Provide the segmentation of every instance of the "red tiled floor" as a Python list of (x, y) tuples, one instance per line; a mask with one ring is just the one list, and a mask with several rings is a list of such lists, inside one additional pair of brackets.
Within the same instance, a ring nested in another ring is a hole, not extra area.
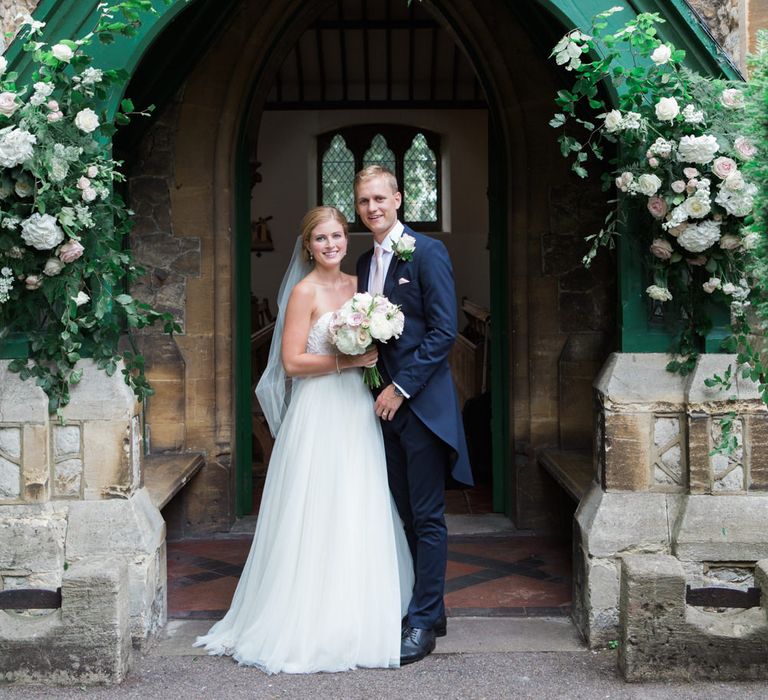
[[(570, 611), (571, 571), (569, 542), (553, 538), (522, 536), (450, 537), (445, 599), (448, 616), (480, 615), (485, 616), (566, 615)], [(168, 596), (169, 618), (219, 618), (226, 612), (237, 584), (237, 580), (250, 548), (251, 535), (221, 539), (168, 542)]]

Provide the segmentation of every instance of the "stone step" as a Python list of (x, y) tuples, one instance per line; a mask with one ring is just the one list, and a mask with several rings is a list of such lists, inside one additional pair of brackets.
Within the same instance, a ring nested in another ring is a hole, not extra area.
[(202, 467), (206, 461), (201, 453), (172, 453), (170, 454), (155, 454), (145, 457), (143, 461), (144, 471), (144, 485), (149, 492), (151, 501), (158, 509), (162, 509), (177, 492), (181, 490)]

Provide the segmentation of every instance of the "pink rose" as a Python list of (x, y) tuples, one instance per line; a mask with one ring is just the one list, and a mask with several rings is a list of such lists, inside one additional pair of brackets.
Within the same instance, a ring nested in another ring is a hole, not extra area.
[(689, 180), (686, 187), (686, 191), (689, 193), (695, 192), (698, 187), (699, 183), (698, 179), (693, 178), (693, 179)]
[(653, 168), (658, 167), (659, 163), (658, 159), (654, 157), (652, 157), (648, 159), (649, 166)]
[(688, 264), (694, 266), (705, 266), (708, 260), (706, 256), (702, 255), (699, 255), (692, 258), (688, 258), (687, 261)]
[(741, 245), (741, 241), (740, 237), (732, 234), (727, 234), (720, 237), (719, 243), (719, 247), (724, 250), (735, 250)]
[(2, 114), (9, 117), (13, 115), (20, 105), (16, 101), (16, 97), (15, 93), (5, 91), (5, 92), (0, 93), (0, 114)]
[(82, 190), (84, 190), (91, 186), (89, 185), (91, 184), (89, 179), (85, 177), (80, 177), (77, 183), (77, 187)]
[(699, 171), (695, 168), (691, 167), (686, 167), (683, 171), (686, 178), (691, 179), (696, 177), (699, 175)]
[(59, 111), (54, 111), (56, 112), (50, 112), (47, 116), (47, 120), (52, 123), (61, 120), (63, 117), (63, 112)]
[(753, 158), (757, 151), (755, 146), (746, 138), (742, 136), (735, 138), (734, 147), (739, 156), (747, 160)]
[(727, 178), (731, 174), (737, 170), (737, 165), (735, 161), (730, 158), (722, 156), (714, 160), (712, 168), (716, 176), (723, 180)]
[(686, 182), (682, 180), (676, 180), (671, 183), (672, 190), (676, 193), (679, 194), (685, 191), (686, 187)]
[(46, 105), (48, 109), (55, 112), (55, 111), (59, 111), (59, 103), (55, 100), (49, 100)]
[(683, 233), (688, 227), (688, 223), (683, 223), (679, 225), (668, 229), (668, 233), (674, 237), (677, 237)]
[(84, 248), (77, 240), (71, 239), (59, 247), (58, 255), (60, 260), (65, 263), (68, 264), (81, 257), (84, 251)]
[(366, 316), (361, 312), (352, 312), (347, 318), (347, 325), (351, 327), (358, 327), (362, 325), (365, 320)]
[(666, 201), (662, 197), (654, 196), (648, 199), (647, 206), (648, 211), (657, 219), (662, 219), (667, 213), (668, 209)]
[(28, 290), (34, 290), (39, 289), (42, 285), (42, 278), (37, 275), (28, 275), (25, 280), (25, 285)]
[(667, 240), (656, 237), (650, 247), (650, 252), (656, 257), (663, 260), (667, 260), (671, 257), (673, 250), (672, 245)]

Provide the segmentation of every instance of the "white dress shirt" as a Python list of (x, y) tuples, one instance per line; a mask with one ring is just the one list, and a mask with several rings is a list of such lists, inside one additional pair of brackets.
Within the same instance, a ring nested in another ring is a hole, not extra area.
[[(389, 267), (394, 256), (392, 248), (393, 244), (399, 240), (404, 231), (404, 225), (398, 220), (384, 239), (380, 244), (374, 241), (374, 247), (382, 247), (383, 280), (385, 281), (387, 276)], [(374, 277), (376, 262), (376, 256), (372, 255), (369, 271), (369, 292), (370, 290), (370, 284)], [(393, 382), (394, 385), (398, 388), (405, 398), (411, 398), (400, 386)]]

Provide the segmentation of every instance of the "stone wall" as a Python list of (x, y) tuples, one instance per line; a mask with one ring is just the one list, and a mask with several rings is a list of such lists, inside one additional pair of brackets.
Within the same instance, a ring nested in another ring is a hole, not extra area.
[(39, 4), (39, 0), (0, 0), (0, 28), (2, 32), (0, 44), (3, 47), (10, 43), (19, 26), (19, 15), (28, 14), (32, 12)]
[(710, 0), (689, 0), (689, 3), (698, 14), (703, 18), (716, 40), (737, 65), (743, 66), (743, 55), (745, 48), (745, 39), (743, 13), (745, 7), (749, 4), (759, 4), (752, 0)]
[[(574, 546), (574, 618), (592, 647), (617, 638), (619, 631), (619, 576), (622, 557), (632, 554), (662, 554), (676, 557), (688, 583), (697, 586), (725, 585), (740, 588), (754, 584), (754, 564), (768, 556), (768, 543), (764, 537), (768, 523), (768, 488), (764, 476), (764, 455), (768, 449), (768, 413), (753, 383), (737, 378), (727, 392), (705, 386), (704, 379), (723, 373), (736, 356), (702, 355), (693, 374), (685, 378), (665, 371), (669, 356), (658, 354), (617, 354), (612, 356), (595, 384), (598, 404), (595, 459), (597, 482), (581, 502), (576, 515)], [(743, 441), (732, 454), (715, 454), (721, 420), (733, 410)]]
[[(62, 421), (49, 414), (47, 397), (33, 381), (23, 381), (8, 369), (9, 361), (0, 361), (0, 560), (0, 590), (27, 588), (55, 589), (61, 585), (68, 566), (114, 556), (126, 567), (129, 585), (130, 630), (135, 643), (141, 644), (165, 622), (165, 526), (157, 509), (151, 503), (141, 481), (142, 442), (139, 406), (119, 371), (110, 378), (90, 361), (83, 361), (83, 380), (71, 391), (71, 402), (63, 411)], [(3, 612), (0, 616), (0, 637), (9, 621)]]

